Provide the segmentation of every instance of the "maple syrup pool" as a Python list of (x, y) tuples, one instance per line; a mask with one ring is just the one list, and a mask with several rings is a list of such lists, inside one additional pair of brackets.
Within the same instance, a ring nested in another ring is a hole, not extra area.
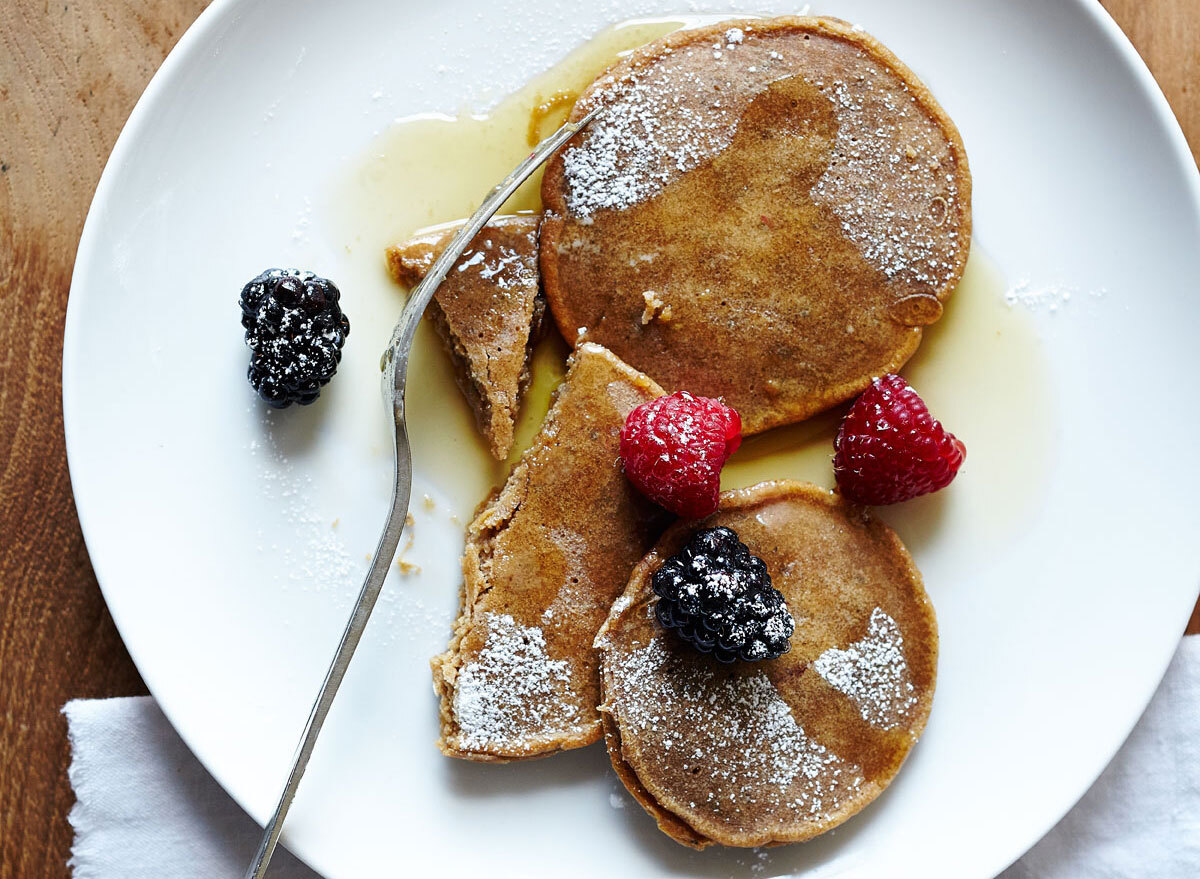
[[(400, 119), (383, 131), (338, 183), (332, 201), (335, 223), (353, 259), (355, 276), (344, 281), (378, 288), (381, 312), (370, 318), (390, 327), (403, 307), (404, 292), (385, 275), (383, 251), (425, 227), (468, 217), (491, 187), (527, 155), (530, 147), (564, 121), (579, 93), (609, 65), (632, 50), (677, 29), (717, 21), (720, 17), (632, 20), (609, 28), (484, 113), (426, 114)], [(919, 350), (901, 371), (928, 403), (932, 412), (968, 446), (968, 457), (958, 478), (946, 492), (891, 507), (881, 513), (914, 550), (934, 533), (947, 503), (953, 503), (955, 519), (976, 538), (993, 544), (1017, 528), (1036, 498), (1023, 487), (1037, 484), (1047, 464), (1052, 411), (1042, 348), (1027, 313), (1005, 304), (1003, 276), (975, 243), (963, 277), (947, 304), (942, 319), (927, 330)], [(513, 452), (507, 462), (494, 462), (474, 427), (473, 416), (454, 383), (449, 362), (427, 321), (419, 330), (412, 355), (407, 401), (409, 431), (415, 462), (446, 495), (453, 511), (465, 522), (493, 486), (499, 484), (537, 432), (564, 371), (568, 347), (553, 330), (535, 349), (532, 382), (521, 412)], [(723, 471), (722, 488), (743, 487), (766, 479), (793, 478), (833, 487), (832, 442), (844, 405), (800, 423), (748, 438)], [(540, 170), (514, 194), (501, 212), (540, 211)]]

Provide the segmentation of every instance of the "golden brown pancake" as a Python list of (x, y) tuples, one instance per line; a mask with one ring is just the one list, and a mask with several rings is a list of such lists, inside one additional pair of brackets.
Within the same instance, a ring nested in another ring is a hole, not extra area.
[[(866, 806), (890, 783), (924, 728), (934, 693), (938, 642), (935, 615), (912, 559), (893, 532), (865, 510), (811, 484), (780, 480), (722, 494), (719, 512), (701, 522), (678, 522), (635, 568), (628, 586), (597, 635), (604, 700), (601, 708), (610, 758), (620, 779), (666, 833), (685, 845), (701, 848), (711, 844), (750, 846), (803, 841), (836, 826)], [(774, 660), (723, 665), (678, 640), (655, 622), (651, 574), (699, 528), (719, 525), (733, 528), (752, 553), (764, 559), (775, 587), (783, 593), (796, 624), (789, 652)]]
[(601, 731), (597, 708), (601, 695), (593, 639), (634, 565), (662, 531), (667, 516), (629, 485), (619, 462), (619, 432), (630, 409), (663, 393), (657, 385), (595, 344), (578, 347), (537, 439), (514, 468), (504, 487), (487, 499), (468, 528), (463, 562), (464, 584), (463, 604), (448, 651), (432, 660), (435, 691), (440, 695), (442, 732), (438, 745), (449, 756), (495, 762), (535, 757), (597, 741)]
[[(511, 450), (520, 402), (530, 380), (529, 361), (540, 333), (545, 307), (539, 288), (537, 257), (539, 215), (497, 216), (483, 228), (455, 264), (426, 310), (453, 362), (457, 384), (474, 411), (479, 428), (497, 459), (504, 460)], [(387, 251), (387, 264), (394, 279), (410, 288), (420, 282), (462, 224), (455, 224), (420, 235)]]
[(943, 303), (961, 276), (969, 250), (971, 182), (964, 147), (954, 125), (914, 74), (874, 38), (832, 18), (785, 18), (729, 22), (670, 35), (635, 52), (593, 83), (573, 109), (575, 120), (599, 104), (608, 109), (550, 161), (544, 177), (540, 260), (548, 303), (566, 340), (595, 340), (669, 389), (723, 397), (740, 412), (747, 434), (800, 420), (860, 393), (874, 376), (898, 370), (917, 349), (924, 327), (940, 318)]

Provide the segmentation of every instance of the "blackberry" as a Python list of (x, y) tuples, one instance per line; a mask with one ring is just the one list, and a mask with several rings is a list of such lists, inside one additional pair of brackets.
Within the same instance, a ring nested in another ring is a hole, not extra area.
[(794, 622), (781, 593), (773, 587), (764, 562), (750, 553), (734, 531), (726, 526), (697, 531), (683, 548), (659, 567), (652, 576), (652, 588), (659, 597), (655, 610), (658, 622), (698, 650), (726, 663), (739, 659), (749, 662), (775, 658), (788, 651)]
[(284, 408), (294, 403), (308, 405), (317, 399), (321, 388), (335, 375), (350, 325), (339, 305), (340, 291), (332, 282), (309, 271), (276, 268), (265, 271), (244, 286), (241, 293), (240, 303), (246, 342), (252, 351), (247, 378), (261, 398), (271, 407)]

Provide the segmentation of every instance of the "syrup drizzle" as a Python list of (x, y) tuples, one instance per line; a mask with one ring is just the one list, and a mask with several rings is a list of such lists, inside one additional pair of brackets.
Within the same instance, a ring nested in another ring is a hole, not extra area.
[[(926, 328), (922, 346), (902, 371), (941, 421), (968, 445), (968, 459), (954, 485), (943, 493), (886, 509), (882, 514), (915, 552), (941, 531), (943, 506), (954, 503), (957, 539), (977, 539), (995, 546), (1016, 528), (1037, 502), (1036, 493), (1013, 486), (1036, 486), (1047, 468), (1052, 416), (1043, 355), (1029, 315), (1004, 305), (1005, 278), (975, 243), (961, 283), (946, 302), (942, 318)], [(337, 188), (333, 208), (360, 275), (346, 281), (376, 288), (379, 312), (366, 318), (390, 327), (403, 304), (403, 291), (388, 279), (383, 267), (384, 249), (431, 225), (457, 220), (472, 213), (485, 192), (527, 153), (530, 137), (536, 139), (566, 118), (574, 97), (616, 60), (637, 47), (681, 27), (708, 24), (715, 19), (632, 20), (610, 28), (485, 113), (427, 114), (397, 121), (380, 135)], [(564, 371), (568, 346), (551, 331), (534, 353), (533, 378), (518, 422), (513, 452), (508, 462), (494, 463), (474, 428), (472, 414), (456, 388), (448, 362), (431, 329), (422, 326), (413, 353), (408, 405), (414, 460), (446, 496), (452, 512), (465, 521), (492, 486), (499, 484), (538, 430)], [(833, 487), (832, 443), (844, 406), (802, 422), (748, 438), (723, 471), (722, 488), (743, 487), (766, 479), (793, 478)], [(540, 175), (536, 175), (505, 205), (505, 212), (540, 211)]]

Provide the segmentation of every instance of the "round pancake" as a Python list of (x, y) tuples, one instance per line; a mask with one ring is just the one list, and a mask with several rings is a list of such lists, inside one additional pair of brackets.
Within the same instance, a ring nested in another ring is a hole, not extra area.
[(722, 397), (740, 411), (747, 434), (800, 420), (860, 393), (873, 377), (898, 370), (917, 349), (924, 327), (940, 318), (943, 302), (961, 277), (969, 249), (971, 181), (964, 146), (953, 124), (913, 73), (878, 41), (836, 19), (791, 17), (726, 23), (671, 35), (636, 52), (594, 82), (575, 105), (573, 119), (602, 104), (608, 109), (551, 160), (544, 175), (540, 259), (547, 302), (565, 339), (597, 341), (668, 389)]
[[(685, 845), (757, 846), (807, 840), (843, 822), (878, 796), (893, 779), (926, 725), (934, 693), (938, 642), (935, 615), (911, 557), (894, 533), (869, 512), (811, 484), (779, 480), (723, 494), (718, 512), (702, 522), (677, 522), (637, 566), (597, 637), (604, 700), (601, 709), (610, 759), (620, 779), (666, 833)], [(783, 593), (796, 623), (789, 653), (770, 661), (724, 665), (692, 649), (656, 624), (650, 575), (700, 527), (732, 527), (751, 551), (765, 561), (775, 587)]]

